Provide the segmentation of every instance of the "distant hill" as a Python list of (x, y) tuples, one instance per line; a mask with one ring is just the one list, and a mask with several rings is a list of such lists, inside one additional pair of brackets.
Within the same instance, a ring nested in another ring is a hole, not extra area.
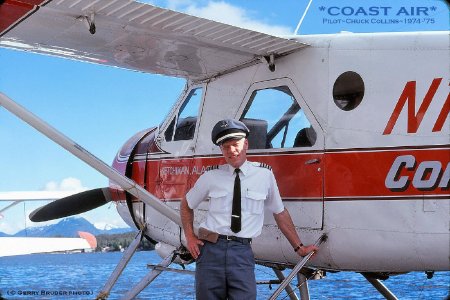
[(107, 230), (101, 230), (97, 228), (92, 224), (84, 218), (80, 217), (68, 217), (70, 218), (65, 218), (56, 224), (49, 225), (38, 227), (30, 227), (20, 231), (13, 235), (9, 235), (0, 232), (0, 237), (4, 236), (25, 237), (78, 237), (77, 231), (85, 231), (90, 233), (94, 235), (107, 234), (116, 234), (129, 232), (134, 230), (131, 228), (115, 228)]

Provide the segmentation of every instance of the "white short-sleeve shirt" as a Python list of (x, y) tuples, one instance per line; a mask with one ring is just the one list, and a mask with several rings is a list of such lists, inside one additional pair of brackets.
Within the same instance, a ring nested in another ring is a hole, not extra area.
[(267, 165), (261, 163), (246, 161), (240, 168), (241, 172), (239, 174), (241, 185), (241, 213), (242, 217), (241, 224), (241, 231), (237, 233), (233, 233), (230, 228), (231, 222), (232, 201), (235, 176), (235, 169), (231, 166), (227, 164), (218, 166), (202, 174), (192, 188), (186, 195), (187, 202), (191, 209), (197, 208), (202, 201), (209, 201), (209, 206), (206, 218), (200, 226), (214, 232), (226, 235), (232, 235), (240, 237), (251, 238), (258, 236), (261, 232), (264, 220), (264, 209), (267, 209), (273, 213), (281, 213), (284, 209), (276, 181), (272, 171)]

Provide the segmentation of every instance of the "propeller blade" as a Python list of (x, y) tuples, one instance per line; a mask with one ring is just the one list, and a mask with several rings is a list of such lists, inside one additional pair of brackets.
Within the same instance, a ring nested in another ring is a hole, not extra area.
[(23, 107), (16, 103), (5, 95), (0, 92), (0, 105), (49, 138), (105, 176), (119, 186), (125, 191), (131, 194), (143, 202), (156, 210), (180, 226), (182, 226), (181, 218), (178, 211), (166, 204), (137, 183), (123, 175), (92, 154), (88, 151), (27, 110)]
[(101, 206), (111, 201), (111, 196), (109, 188), (99, 188), (90, 190), (79, 193), (63, 198), (54, 201), (33, 211), (29, 217), (32, 222), (40, 222), (52, 220), (86, 212)]

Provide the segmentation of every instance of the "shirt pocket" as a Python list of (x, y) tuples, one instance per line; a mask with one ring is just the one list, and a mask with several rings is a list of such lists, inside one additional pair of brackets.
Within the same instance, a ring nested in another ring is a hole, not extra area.
[(214, 212), (223, 212), (227, 210), (227, 205), (226, 200), (228, 193), (225, 191), (212, 191), (208, 194), (209, 202), (209, 211)]
[(262, 214), (264, 210), (264, 202), (266, 199), (266, 194), (258, 191), (255, 191), (247, 190), (245, 195), (246, 199), (244, 206), (244, 209), (250, 213), (251, 214)]

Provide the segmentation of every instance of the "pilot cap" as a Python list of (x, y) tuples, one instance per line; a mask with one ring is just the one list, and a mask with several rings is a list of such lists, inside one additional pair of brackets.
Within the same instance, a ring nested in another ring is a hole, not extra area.
[(211, 136), (212, 142), (216, 145), (220, 145), (228, 140), (235, 139), (239, 139), (244, 138), (248, 136), (250, 131), (244, 123), (240, 121), (232, 119), (226, 119), (218, 122), (213, 128)]

